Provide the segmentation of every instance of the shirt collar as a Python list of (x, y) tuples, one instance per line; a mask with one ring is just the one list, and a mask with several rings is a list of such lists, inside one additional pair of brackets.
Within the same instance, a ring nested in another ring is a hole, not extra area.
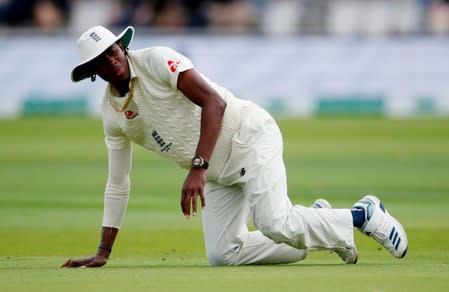
[(134, 78), (137, 78), (137, 76), (134, 70), (130, 60), (128, 56), (125, 57), (127, 58), (130, 71), (130, 80)]

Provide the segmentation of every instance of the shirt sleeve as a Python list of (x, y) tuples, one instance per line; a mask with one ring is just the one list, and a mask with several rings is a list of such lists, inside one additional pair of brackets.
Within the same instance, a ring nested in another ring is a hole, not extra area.
[(104, 197), (104, 207), (103, 222), (102, 226), (120, 228), (124, 218), (128, 201), (130, 189), (130, 175), (132, 156), (132, 146), (130, 143), (126, 148), (120, 149), (108, 149), (109, 167), (109, 174)]
[(105, 136), (105, 140), (108, 150), (108, 159), (109, 163), (108, 172), (108, 178), (104, 194), (104, 209), (102, 226), (109, 227), (120, 228), (124, 218), (128, 201), (130, 189), (130, 175), (132, 156), (132, 145), (130, 141), (112, 121), (107, 119), (104, 114), (103, 120), (103, 124)]
[(191, 61), (187, 57), (176, 51), (170, 48), (164, 47), (154, 47), (149, 53), (147, 57), (148, 65), (155, 78), (164, 83), (169, 84), (172, 88), (177, 89), (177, 82), (179, 73), (186, 71), (194, 67)]

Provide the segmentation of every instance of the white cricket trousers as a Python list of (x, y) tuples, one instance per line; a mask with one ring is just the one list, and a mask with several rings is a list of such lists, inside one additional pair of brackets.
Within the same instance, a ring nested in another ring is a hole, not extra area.
[[(250, 104), (244, 111), (241, 127), (233, 139), (230, 157), (215, 180), (207, 182), (205, 191), (206, 205), (202, 218), (207, 257), (211, 265), (273, 264), (295, 262), (305, 258), (308, 250), (327, 249), (337, 247), (354, 247), (352, 216), (349, 209), (317, 209), (292, 204), (287, 194), (287, 183), (285, 167), (282, 156), (283, 148), (282, 136), (276, 123), (268, 113), (254, 104)], [(249, 231), (247, 225), (250, 215), (258, 231)]]

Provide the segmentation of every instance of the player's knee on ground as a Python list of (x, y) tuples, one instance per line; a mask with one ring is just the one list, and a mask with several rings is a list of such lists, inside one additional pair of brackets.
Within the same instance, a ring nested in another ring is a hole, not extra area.
[(213, 266), (235, 265), (236, 265), (235, 261), (236, 255), (239, 249), (239, 246), (229, 246), (227, 247), (219, 247), (211, 248), (207, 249), (207, 256), (209, 264)]
[(207, 257), (208, 261), (211, 266), (216, 266), (231, 265), (228, 260), (227, 261), (225, 254), (227, 253), (217, 249), (215, 249), (207, 252)]

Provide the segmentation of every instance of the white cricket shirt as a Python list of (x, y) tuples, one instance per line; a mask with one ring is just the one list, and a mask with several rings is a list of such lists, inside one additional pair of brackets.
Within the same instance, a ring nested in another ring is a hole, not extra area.
[[(201, 116), (201, 108), (193, 103), (177, 89), (177, 81), (179, 73), (193, 68), (192, 62), (181, 54), (169, 48), (163, 47), (154, 47), (141, 50), (127, 52), (131, 76), (134, 83), (134, 92), (132, 100), (124, 112), (117, 112), (110, 103), (115, 103), (117, 107), (121, 107), (127, 98), (129, 93), (124, 97), (115, 96), (116, 91), (110, 83), (106, 88), (102, 105), (105, 139), (109, 154), (109, 176), (105, 192), (105, 209), (103, 225), (119, 228), (122, 222), (130, 188), (129, 175), (131, 164), (132, 141), (162, 156), (175, 161), (180, 167), (189, 168), (199, 140)], [(227, 103), (221, 131), (209, 162), (210, 166), (206, 173), (208, 180), (216, 178), (230, 154), (232, 138), (239, 128), (241, 120), (241, 112), (248, 102), (235, 98), (231, 92), (202, 76), (218, 93)]]

